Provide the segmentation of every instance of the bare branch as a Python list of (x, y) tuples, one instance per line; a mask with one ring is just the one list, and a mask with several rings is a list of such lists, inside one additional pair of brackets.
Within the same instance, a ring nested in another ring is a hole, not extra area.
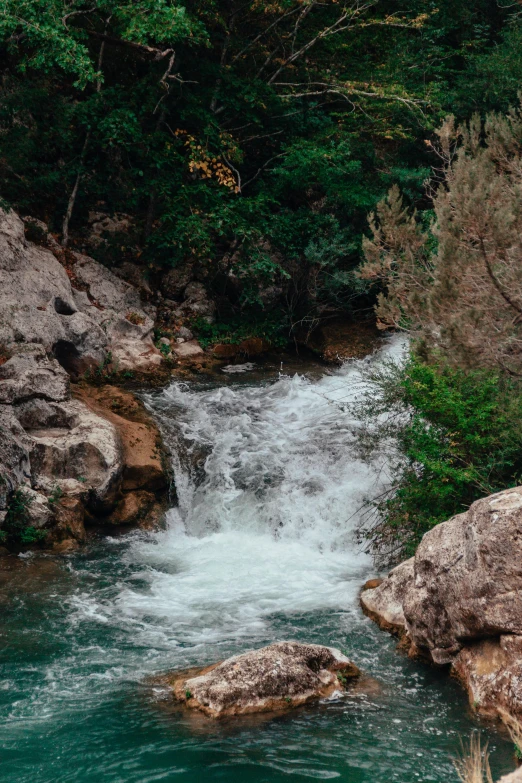
[(86, 30), (87, 34), (92, 37), (94, 37), (116, 46), (120, 46), (130, 48), (145, 55), (153, 55), (155, 61), (159, 61), (169, 55), (174, 51), (171, 47), (164, 50), (131, 41), (91, 30)]

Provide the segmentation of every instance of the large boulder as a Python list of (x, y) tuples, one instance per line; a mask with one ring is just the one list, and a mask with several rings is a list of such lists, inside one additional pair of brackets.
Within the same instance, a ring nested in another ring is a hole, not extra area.
[(52, 426), (46, 421), (43, 427), (26, 431), (33, 443), (30, 451), (33, 482), (36, 487), (50, 494), (56, 486), (64, 493), (86, 493), (88, 506), (95, 513), (107, 513), (114, 506), (118, 492), (124, 464), (121, 444), (115, 427), (106, 419), (92, 412), (88, 407), (78, 400), (69, 400), (53, 407), (51, 415), (62, 415), (61, 426)]
[(337, 690), (343, 690), (346, 681), (360, 675), (357, 667), (337, 649), (311, 644), (301, 644), (294, 642), (279, 642), (260, 649), (235, 656), (202, 670), (175, 674), (167, 679), (176, 699), (191, 709), (196, 709), (213, 718), (289, 709), (313, 700), (330, 696)]
[(500, 707), (522, 715), (522, 700), (517, 695), (522, 674), (522, 487), (516, 487), (476, 501), (468, 510), (437, 526), (425, 534), (413, 559), (396, 568), (380, 585), (361, 594), (361, 603), (364, 610), (382, 626), (403, 634), (411, 644), (411, 652), (424, 655), (437, 664), (451, 664), (454, 672), (467, 686), (473, 704), (490, 714)]
[(94, 365), (100, 364), (110, 352), (121, 369), (152, 369), (162, 362), (151, 338), (155, 309), (143, 304), (135, 288), (117, 277), (93, 259), (73, 253), (66, 254), (55, 243), (54, 253), (25, 239), (23, 223), (15, 213), (0, 209), (0, 344), (12, 351), (18, 344), (41, 344), (48, 355), (52, 353), (71, 375), (78, 376)]
[(16, 346), (17, 352), (0, 367), (0, 404), (13, 404), (36, 398), (52, 401), (63, 401), (69, 396), (70, 390), (69, 376), (56, 360), (49, 359), (42, 345), (36, 344)]
[(414, 568), (414, 588), (406, 591), (403, 607), (410, 635), (418, 647), (428, 649), (436, 663), (449, 663), (463, 646), (473, 640), (509, 633), (522, 635), (522, 486), (484, 498), (474, 503), (467, 512), (435, 527), (425, 535), (415, 555)]

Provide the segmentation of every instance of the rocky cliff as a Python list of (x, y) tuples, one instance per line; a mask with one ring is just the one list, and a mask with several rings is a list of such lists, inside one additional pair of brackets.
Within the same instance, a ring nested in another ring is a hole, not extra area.
[(155, 308), (143, 303), (137, 290), (89, 257), (35, 245), (25, 239), (23, 223), (14, 212), (0, 212), (0, 540), (11, 547), (39, 541), (66, 550), (85, 538), (84, 520), (124, 524), (150, 520), (158, 511), (168, 483), (160, 461), (159, 432), (138, 402), (129, 394), (115, 389), (107, 396), (76, 383), (71, 391), (71, 383), (102, 368), (109, 361), (120, 371), (156, 371), (162, 359), (152, 340)]
[(473, 707), (483, 714), (494, 716), (505, 712), (522, 716), (522, 486), (478, 500), (467, 511), (435, 527), (425, 535), (414, 557), (397, 567), (378, 586), (372, 585), (361, 593), (362, 609), (382, 627), (399, 635), (411, 655), (420, 655), (438, 665), (449, 665), (452, 672), (466, 687)]

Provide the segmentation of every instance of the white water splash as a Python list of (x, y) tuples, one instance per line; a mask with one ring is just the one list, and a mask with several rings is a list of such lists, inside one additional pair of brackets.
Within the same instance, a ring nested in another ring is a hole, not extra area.
[[(178, 644), (195, 645), (267, 633), (267, 618), (277, 615), (353, 606), (363, 573), (372, 566), (369, 558), (356, 543), (353, 537), (365, 496), (378, 492), (376, 470), (352, 456), (352, 448), (358, 424), (350, 412), (349, 402), (363, 391), (362, 367), (374, 358), (351, 363), (315, 382), (299, 376), (283, 377), (269, 385), (238, 385), (198, 391), (174, 382), (159, 398), (150, 396), (149, 403), (159, 417), (173, 452), (179, 507), (168, 512), (169, 527), (149, 543), (135, 542), (126, 556), (147, 568), (148, 591), (125, 589), (116, 600), (118, 615), (131, 618), (154, 617), (167, 627)], [(403, 341), (390, 342), (380, 353), (397, 357), (403, 350)]]

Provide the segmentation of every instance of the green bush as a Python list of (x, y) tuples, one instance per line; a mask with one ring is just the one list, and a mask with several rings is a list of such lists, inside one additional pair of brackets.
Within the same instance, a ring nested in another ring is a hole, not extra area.
[(20, 487), (12, 493), (8, 503), (7, 512), (3, 527), (0, 531), (0, 541), (14, 545), (36, 543), (43, 540), (47, 535), (46, 531), (36, 528), (29, 524), (30, 520), (30, 516), (28, 510), (32, 502), (31, 496)]
[[(361, 405), (367, 425), (360, 440), (366, 458), (373, 458), (378, 450), (392, 452), (392, 488), (373, 504), (379, 513), (378, 522), (365, 532), (377, 550), (392, 556), (412, 555), (423, 534), (437, 524), (467, 509), (472, 502), (481, 497), (521, 483), (522, 463), (522, 398), (520, 382), (492, 371), (467, 371), (447, 366), (441, 358), (438, 365), (428, 364), (413, 352), (403, 366), (387, 363), (371, 374), (372, 390)], [(377, 416), (381, 416), (380, 424), (374, 425)]]

